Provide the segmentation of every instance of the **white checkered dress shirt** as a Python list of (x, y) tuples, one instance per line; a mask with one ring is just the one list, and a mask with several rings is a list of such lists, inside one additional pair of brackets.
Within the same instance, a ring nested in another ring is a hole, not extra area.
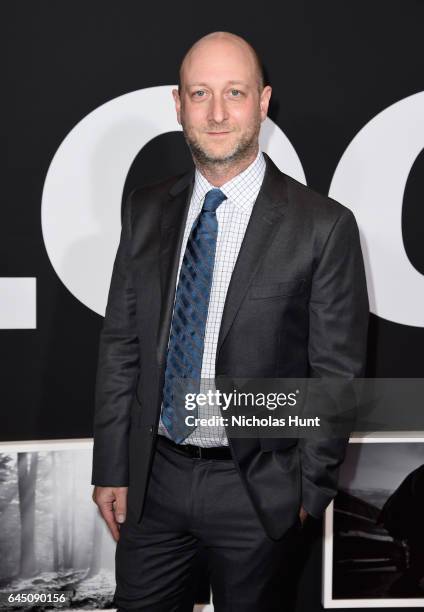
[[(215, 377), (215, 361), (218, 338), (227, 290), (254, 204), (259, 192), (264, 176), (266, 164), (263, 154), (260, 150), (255, 160), (241, 173), (220, 187), (227, 199), (222, 202), (217, 210), (218, 229), (215, 260), (205, 332), (204, 349), (202, 364), (202, 383), (200, 391), (206, 393), (208, 389), (214, 390), (213, 381)], [(206, 193), (215, 187), (196, 169), (194, 187), (190, 203), (181, 250), (178, 277), (190, 232), (194, 222), (201, 211)], [(182, 443), (204, 447), (227, 446), (228, 440), (223, 426), (202, 427), (195, 429)], [(207, 405), (198, 407), (198, 418), (205, 418), (220, 414), (219, 406)], [(160, 419), (158, 430), (159, 434), (171, 437)]]

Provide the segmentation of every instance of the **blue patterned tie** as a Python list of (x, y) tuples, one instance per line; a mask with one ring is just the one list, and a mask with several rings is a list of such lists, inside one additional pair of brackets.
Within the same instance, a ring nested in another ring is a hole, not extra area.
[(178, 395), (178, 382), (184, 378), (189, 378), (188, 384), (183, 386), (183, 394), (197, 392), (200, 385), (205, 332), (214, 265), (218, 225), (216, 209), (228, 197), (220, 190), (216, 188), (207, 192), (202, 209), (191, 230), (182, 262), (176, 296), (166, 363), (162, 415), (162, 421), (172, 439), (177, 443), (181, 443), (196, 427), (185, 424), (185, 417), (189, 415), (197, 416), (197, 407), (191, 411), (186, 410), (183, 397)]

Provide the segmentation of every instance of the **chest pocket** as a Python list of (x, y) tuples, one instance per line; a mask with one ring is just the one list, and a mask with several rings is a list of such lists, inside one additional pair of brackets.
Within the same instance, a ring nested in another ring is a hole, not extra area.
[(300, 294), (304, 291), (305, 285), (305, 279), (294, 279), (289, 281), (284, 281), (276, 283), (269, 283), (252, 285), (249, 291), (249, 295), (250, 299), (260, 299), (281, 296), (291, 296)]

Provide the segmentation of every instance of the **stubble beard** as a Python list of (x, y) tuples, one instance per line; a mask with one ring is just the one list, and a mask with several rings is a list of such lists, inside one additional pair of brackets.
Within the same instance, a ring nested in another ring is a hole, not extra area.
[[(242, 134), (240, 138), (229, 152), (223, 155), (214, 155), (205, 149), (186, 126), (182, 124), (184, 136), (188, 146), (195, 161), (202, 167), (214, 171), (227, 168), (240, 163), (251, 158), (256, 151), (258, 146), (258, 140), (261, 122), (259, 117), (252, 129), (247, 133)], [(219, 131), (220, 126), (209, 129), (212, 131)], [(222, 126), (220, 130), (224, 131)]]

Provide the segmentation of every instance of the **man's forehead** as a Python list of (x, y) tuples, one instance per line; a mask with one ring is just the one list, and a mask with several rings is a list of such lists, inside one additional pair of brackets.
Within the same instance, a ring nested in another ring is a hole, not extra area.
[(238, 58), (223, 55), (217, 56), (210, 54), (188, 60), (182, 68), (186, 85), (197, 84), (206, 84), (210, 85), (215, 84), (229, 83), (248, 84), (255, 79), (255, 64), (246, 56)]

